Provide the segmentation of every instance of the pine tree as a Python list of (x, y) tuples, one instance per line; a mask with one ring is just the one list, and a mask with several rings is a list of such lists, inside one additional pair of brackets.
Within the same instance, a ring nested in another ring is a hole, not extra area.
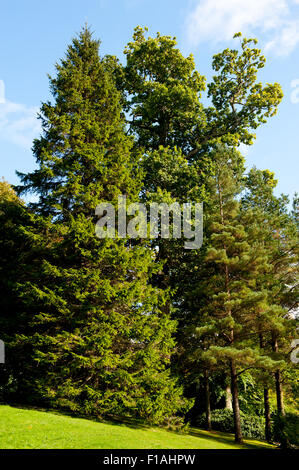
[(206, 243), (205, 257), (200, 286), (197, 291), (205, 300), (204, 305), (199, 304), (198, 316), (205, 319), (205, 326), (196, 329), (200, 339), (207, 334), (217, 339), (215, 345), (211, 344), (203, 357), (215, 366), (227, 368), (230, 372), (236, 442), (242, 442), (242, 436), (238, 390), (238, 378), (245, 370), (258, 368), (271, 369), (276, 363), (259, 349), (256, 340), (260, 328), (270, 328), (269, 317), (278, 323), (279, 317), (276, 307), (269, 303), (268, 293), (258, 288), (256, 281), (257, 274), (268, 270), (267, 254), (263, 248), (252, 211), (242, 212), (236, 196), (240, 193), (242, 180), (243, 166), (242, 158), (235, 150), (219, 146), (213, 154), (215, 165), (215, 176), (211, 180), (211, 201), (205, 227)]
[(151, 252), (141, 243), (130, 245), (126, 239), (120, 237), (99, 239), (95, 235), (95, 209), (101, 201), (116, 204), (118, 195), (125, 195), (128, 202), (138, 201), (140, 187), (139, 155), (132, 150), (133, 139), (127, 136), (121, 108), (121, 98), (116, 89), (111, 73), (111, 63), (106, 59), (101, 59), (98, 52), (99, 42), (93, 39), (89, 29), (85, 28), (68, 48), (66, 56), (56, 67), (58, 76), (49, 79), (54, 102), (43, 103), (41, 110), (43, 133), (34, 143), (33, 149), (38, 165), (37, 170), (21, 177), (24, 186), (18, 187), (19, 193), (30, 191), (38, 194), (39, 200), (30, 206), (35, 212), (49, 221), (46, 237), (48, 241), (48, 254), (40, 261), (40, 279), (38, 283), (29, 281), (23, 285), (23, 296), (31, 307), (30, 334), (16, 336), (18, 342), (31, 348), (36, 367), (26, 369), (25, 386), (35, 397), (53, 405), (96, 415), (127, 414), (159, 421), (174, 413), (184, 405), (179, 388), (170, 376), (168, 367), (171, 351), (174, 346), (172, 335), (176, 324), (160, 311), (163, 304), (163, 293), (149, 284), (148, 279), (154, 271)]
[[(292, 314), (298, 306), (298, 229), (296, 225), (295, 210), (290, 214), (288, 208), (289, 199), (286, 195), (275, 196), (273, 192), (277, 184), (273, 173), (268, 170), (258, 170), (253, 167), (245, 179), (246, 185), (246, 192), (242, 199), (243, 207), (253, 209), (262, 234), (264, 246), (267, 252), (270, 271), (261, 275), (257, 281), (262, 288), (267, 289), (273, 302), (280, 306), (281, 319), (279, 325), (273, 324), (273, 329), (268, 334), (260, 333), (260, 346), (266, 349), (270, 347), (275, 355), (286, 360), (284, 371), (278, 368), (275, 372), (275, 387), (278, 413), (283, 416), (284, 412), (282, 377), (290, 367), (288, 355), (290, 342), (295, 333), (295, 323), (292, 318)], [(265, 387), (264, 393), (266, 428), (266, 435), (269, 440), (271, 436), (270, 421), (269, 392), (268, 387)], [(281, 330), (281, 322), (285, 324)], [(296, 197), (294, 203), (296, 204)]]

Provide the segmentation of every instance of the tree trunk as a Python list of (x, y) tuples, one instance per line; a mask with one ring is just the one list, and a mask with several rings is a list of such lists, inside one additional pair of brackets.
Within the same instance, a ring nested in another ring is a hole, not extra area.
[[(283, 416), (285, 415), (283, 399), (282, 381), (281, 378), (281, 372), (279, 369), (274, 373), (275, 379), (276, 396), (277, 404), (277, 410), (279, 414)], [(272, 337), (272, 348), (273, 352), (278, 352), (278, 344), (277, 339), (273, 334)]]
[(226, 386), (225, 395), (225, 409), (233, 410), (232, 399), (231, 387), (228, 385)]
[(270, 442), (271, 442), (271, 424), (270, 411), (269, 394), (269, 390), (268, 388), (264, 388), (264, 406), (265, 426), (265, 436), (267, 441)]
[[(280, 446), (284, 449), (289, 447), (289, 441), (284, 429), (285, 425), (284, 420), (285, 413), (284, 409), (283, 396), (282, 381), (281, 376), (281, 372), (279, 369), (274, 373), (275, 379), (276, 396), (277, 404), (277, 409), (279, 422), (280, 434)], [(272, 348), (273, 352), (278, 352), (278, 344), (277, 337), (272, 333)]]
[[(238, 380), (234, 358), (230, 360), (231, 378), (231, 387), (233, 407), (234, 422), (235, 442), (239, 444), (243, 442), (242, 432), (241, 428), (240, 411), (238, 393)], [(219, 204), (220, 208), (220, 215), (222, 224), (224, 224), (224, 213), (223, 208), (222, 189), (220, 183), (218, 179)], [(225, 264), (225, 283), (226, 291), (228, 295), (228, 299), (230, 299), (229, 271), (229, 268), (227, 264)], [(232, 328), (231, 332), (230, 345), (233, 346), (234, 342), (234, 331)], [(224, 242), (223, 247), (226, 252), (226, 245)], [(231, 310), (229, 310), (227, 315), (231, 316)]]
[[(264, 407), (265, 427), (265, 435), (267, 442), (271, 442), (271, 423), (270, 410), (269, 395), (269, 391), (268, 387), (264, 387)], [(265, 344), (264, 339), (262, 334), (260, 334), (260, 347), (264, 349), (265, 348)]]
[(205, 369), (204, 372), (205, 393), (205, 397), (206, 415), (206, 428), (209, 432), (211, 429), (211, 416), (210, 397), (209, 378), (209, 374), (207, 369)]
[(237, 374), (236, 369), (235, 362), (232, 358), (231, 363), (231, 386), (233, 406), (234, 418), (234, 422), (235, 442), (242, 445), (243, 441), (241, 426), (240, 413), (238, 393), (238, 385)]
[(285, 415), (283, 399), (283, 393), (281, 381), (281, 374), (280, 370), (277, 370), (275, 373), (275, 384), (276, 390), (277, 406), (277, 412), (283, 416)]

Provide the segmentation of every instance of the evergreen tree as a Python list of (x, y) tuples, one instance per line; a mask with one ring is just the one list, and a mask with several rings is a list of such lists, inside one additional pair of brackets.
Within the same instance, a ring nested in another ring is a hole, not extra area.
[[(263, 388), (267, 439), (271, 438), (269, 393), (275, 387), (279, 417), (284, 415), (283, 394), (295, 372), (289, 360), (290, 345), (294, 335), (294, 313), (298, 307), (298, 197), (294, 198), (293, 210), (289, 213), (287, 196), (274, 197), (276, 181), (270, 171), (253, 169), (244, 178), (244, 158), (234, 149), (241, 143), (252, 144), (256, 127), (275, 114), (282, 95), (280, 85), (256, 83), (257, 71), (264, 67), (265, 60), (253, 39), (241, 39), (240, 50), (228, 49), (214, 56), (212, 65), (216, 74), (207, 86), (211, 105), (207, 107), (201, 101), (206, 79), (196, 70), (193, 57), (184, 57), (176, 47), (176, 39), (167, 36), (145, 37), (145, 30), (138, 27), (126, 49), (127, 63), (123, 68), (115, 57), (99, 57), (99, 44), (86, 27), (72, 42), (64, 59), (56, 65), (57, 75), (49, 78), (53, 100), (42, 104), (40, 116), (43, 131), (32, 147), (39, 167), (30, 174), (20, 174), (22, 185), (16, 188), (20, 195), (27, 192), (36, 193), (38, 200), (26, 207), (6, 182), (0, 183), (0, 202), (1, 308), (0, 330), (7, 347), (7, 361), (1, 380), (7, 397), (41, 403), (93, 415), (128, 415), (160, 422), (189, 408), (177, 380), (170, 373), (170, 364), (189, 394), (194, 382), (205, 392), (206, 429), (211, 429), (211, 399), (217, 388), (227, 386), (226, 377), (230, 378), (236, 442), (242, 442), (239, 395), (240, 384), (250, 380)], [(184, 250), (184, 240), (128, 240), (116, 231), (115, 237), (99, 239), (95, 236), (96, 208), (102, 202), (117, 206), (119, 195), (125, 195), (128, 202), (204, 202), (204, 246), (199, 250)]]
[[(296, 223), (296, 210), (290, 214), (288, 207), (289, 199), (286, 195), (275, 196), (273, 191), (277, 184), (273, 174), (268, 170), (258, 170), (253, 167), (245, 179), (246, 191), (242, 199), (243, 207), (253, 209), (262, 235), (264, 247), (267, 251), (268, 261), (271, 270), (261, 274), (257, 280), (261, 288), (267, 289), (273, 302), (280, 306), (281, 320), (285, 325), (282, 330), (279, 325), (273, 324), (273, 329), (269, 333), (260, 332), (260, 341), (261, 347), (271, 349), (276, 356), (286, 361), (284, 368), (275, 370), (275, 387), (278, 413), (284, 416), (283, 389), (283, 375), (287, 375), (288, 371), (292, 366), (289, 359), (289, 346), (295, 335), (295, 324), (293, 314), (298, 307), (298, 229)], [(270, 424), (269, 391), (266, 386), (264, 393), (266, 428), (266, 435), (269, 439), (271, 435)], [(296, 206), (296, 197), (293, 202)]]
[(15, 345), (16, 333), (26, 335), (30, 329), (28, 321), (32, 308), (26, 306), (22, 297), (23, 287), (26, 282), (39, 282), (40, 276), (40, 260), (45, 254), (46, 245), (42, 234), (45, 229), (44, 221), (30, 212), (22, 200), (18, 198), (13, 189), (6, 181), (1, 181), (0, 186), (0, 286), (1, 291), (0, 304), (1, 315), (0, 320), (0, 335), (5, 344), (5, 364), (3, 365), (0, 379), (1, 383), (1, 391), (4, 399), (12, 399), (16, 402), (20, 401), (19, 385), (24, 376), (24, 363), (28, 364), (30, 360), (30, 353), (28, 348)]
[(38, 194), (39, 200), (30, 207), (49, 221), (47, 229), (48, 253), (40, 262), (40, 282), (27, 281), (23, 286), (23, 299), (31, 308), (29, 321), (30, 333), (17, 335), (17, 342), (30, 346), (36, 366), (26, 368), (25, 386), (35, 397), (53, 405), (96, 415), (125, 414), (160, 421), (179, 410), (185, 403), (167, 366), (174, 344), (172, 335), (176, 324), (160, 311), (164, 295), (147, 281), (154, 271), (151, 253), (141, 243), (130, 246), (127, 239), (119, 237), (99, 239), (95, 235), (95, 209), (101, 201), (116, 204), (118, 195), (126, 195), (128, 202), (138, 201), (140, 187), (139, 155), (132, 150), (133, 140), (126, 133), (120, 98), (111, 75), (111, 61), (99, 58), (99, 42), (94, 39), (86, 27), (69, 47), (65, 58), (56, 66), (57, 76), (49, 80), (54, 103), (43, 103), (41, 110), (43, 133), (34, 143), (33, 149), (38, 165), (37, 171), (21, 176), (23, 186), (18, 187), (19, 193), (30, 191)]
[[(201, 300), (204, 299), (203, 306), (199, 300), (198, 318), (205, 323), (202, 327), (194, 326), (201, 342), (205, 336), (210, 336), (210, 346), (203, 355), (204, 360), (209, 360), (212, 364), (227, 368), (230, 372), (232, 393), (236, 442), (242, 442), (242, 436), (238, 388), (238, 378), (245, 370), (258, 368), (269, 369), (275, 367), (275, 362), (260, 350), (256, 342), (256, 338), (260, 329), (267, 328), (270, 332), (270, 325), (280, 321), (279, 310), (270, 300), (266, 291), (260, 289), (256, 282), (257, 275), (268, 270), (267, 255), (259, 236), (254, 215), (251, 211), (245, 212), (240, 211), (240, 204), (236, 197), (241, 189), (243, 164), (241, 156), (235, 150), (219, 146), (213, 154), (215, 165), (215, 177), (210, 179), (211, 191), (211, 200), (205, 227), (206, 244), (204, 262), (197, 294)], [(211, 339), (214, 338), (214, 346)]]

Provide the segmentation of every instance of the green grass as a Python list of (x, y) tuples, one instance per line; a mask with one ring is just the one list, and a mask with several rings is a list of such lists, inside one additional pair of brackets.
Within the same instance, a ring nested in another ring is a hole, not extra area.
[(180, 434), (155, 427), (149, 427), (136, 424), (129, 425), (110, 422), (105, 423), (67, 416), (53, 412), (41, 411), (13, 407), (5, 405), (0, 405), (0, 449), (7, 449), (127, 449), (221, 449), (244, 448), (272, 448), (268, 444), (259, 441), (249, 440), (242, 446), (238, 446), (233, 443), (233, 436), (229, 434), (216, 432), (209, 432), (192, 428), (189, 434)]

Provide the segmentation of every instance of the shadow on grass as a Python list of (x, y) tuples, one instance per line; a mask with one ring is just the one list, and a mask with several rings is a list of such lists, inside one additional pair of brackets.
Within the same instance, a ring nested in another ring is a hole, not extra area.
[[(189, 430), (188, 434), (194, 437), (205, 438), (205, 439), (226, 444), (236, 445), (236, 446), (252, 449), (275, 449), (275, 446), (268, 446), (266, 442), (257, 440), (256, 443), (250, 442), (245, 436), (245, 440), (244, 444), (236, 444), (234, 441), (234, 435), (229, 433), (223, 433), (219, 431), (208, 431), (193, 427)], [(265, 447), (261, 447), (264, 443)]]
[(22, 409), (30, 411), (38, 411), (46, 413), (54, 414), (58, 416), (64, 416), (69, 418), (78, 419), (82, 419), (94, 422), (111, 425), (120, 426), (124, 426), (129, 427), (135, 429), (150, 429), (152, 426), (149, 424), (145, 423), (140, 419), (122, 416), (108, 415), (104, 418), (99, 416), (82, 414), (74, 412), (68, 410), (64, 410), (52, 408), (45, 408), (41, 406), (32, 405), (28, 404), (10, 403), (1, 402), (0, 405), (4, 405), (19, 409)]

